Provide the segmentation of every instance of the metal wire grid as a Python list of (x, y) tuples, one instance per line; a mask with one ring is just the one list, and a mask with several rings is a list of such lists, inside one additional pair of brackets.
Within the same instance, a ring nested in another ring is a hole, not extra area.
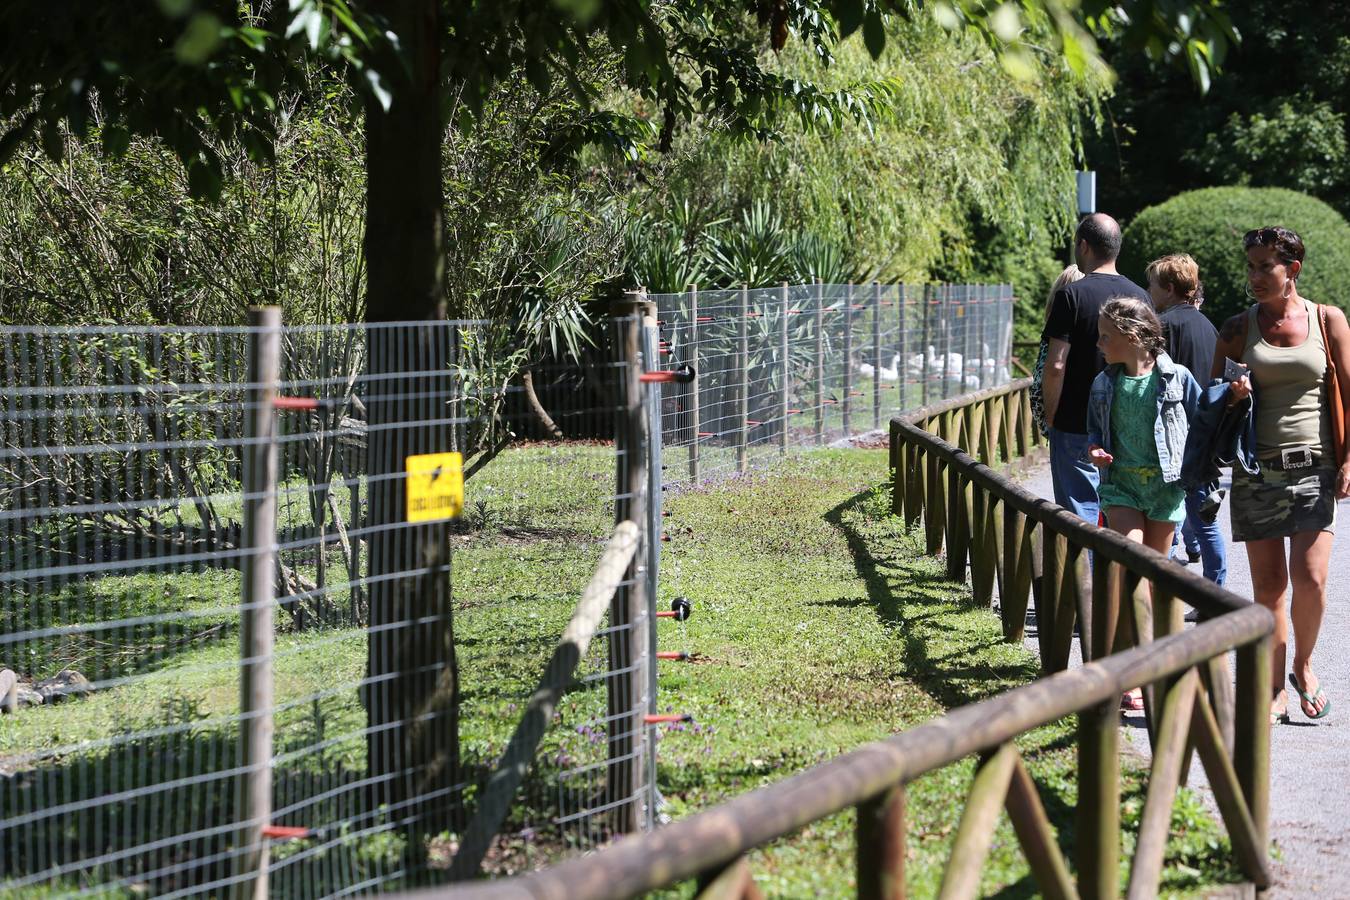
[(817, 445), (881, 427), (890, 416), (969, 391), (1008, 383), (1012, 343), (1012, 290), (1008, 285), (813, 285), (649, 295), (657, 307), (661, 331), (660, 358), (665, 369), (691, 364), (699, 376), (693, 384), (663, 384), (661, 418), (666, 484), (698, 482), (744, 472), (792, 448)]
[[(617, 458), (610, 440), (623, 363), (608, 355), (593, 362), (568, 407), (552, 392), (554, 420), (590, 443), (502, 448), (469, 482), (469, 515), (444, 535), (445, 557), (425, 560), (425, 527), (375, 523), (371, 503), (398, 477), (371, 460), (386, 432), (385, 463), (428, 442), (486, 459), (532, 413), (503, 365), (504, 326), (462, 322), (405, 326), (286, 328), (281, 394), (323, 399), (313, 411), (280, 412), (274, 672), (273, 824), (295, 827), (302, 839), (272, 845), (271, 890), (275, 896), (333, 896), (433, 879), (451, 854), (478, 785), (490, 770), (613, 522)], [(240, 721), (239, 686), (239, 605), (247, 329), (10, 329), (0, 334), (0, 473), (0, 666), (18, 673), (25, 702), (40, 688), (50, 702), (14, 709), (0, 735), (0, 895), (43, 887), (53, 893), (130, 890), (164, 896), (217, 895), (239, 880), (238, 801)], [(605, 640), (596, 642), (543, 745), (490, 866), (528, 866), (610, 838), (614, 811), (649, 790), (611, 791), (607, 778), (614, 721), (632, 722), (650, 699), (627, 687), (607, 706), (604, 693), (616, 680)], [(449, 575), (456, 572), (453, 600), (417, 610), (398, 607), (396, 587)], [(371, 355), (424, 365), (416, 377), (381, 375)], [(379, 657), (396, 646), (424, 662), (410, 677)], [(577, 382), (574, 366), (536, 369), (535, 383)], [(445, 702), (450, 646), (456, 648), (460, 703)], [(585, 548), (568, 566), (548, 565), (560, 545)], [(428, 687), (429, 702), (390, 691), (410, 685)], [(454, 643), (426, 644), (453, 623)], [(458, 714), (458, 753), (447, 739)], [(623, 628), (642, 633), (644, 618)]]

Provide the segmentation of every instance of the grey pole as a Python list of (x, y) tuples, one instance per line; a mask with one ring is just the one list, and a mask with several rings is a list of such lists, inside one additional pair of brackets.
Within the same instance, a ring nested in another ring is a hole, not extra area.
[(237, 784), (236, 882), (232, 893), (237, 900), (266, 900), (268, 893), (268, 844), (263, 832), (272, 817), (273, 671), (273, 611), (275, 603), (277, 460), (275, 400), (280, 378), (281, 342), (281, 309), (271, 306), (248, 310), (248, 382), (245, 405), (245, 445), (243, 449), (243, 558), (240, 624), (240, 773)]

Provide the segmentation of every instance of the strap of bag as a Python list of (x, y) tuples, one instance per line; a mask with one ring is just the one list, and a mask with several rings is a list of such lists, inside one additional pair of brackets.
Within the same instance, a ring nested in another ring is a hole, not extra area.
[(1327, 360), (1327, 369), (1329, 376), (1327, 380), (1328, 388), (1327, 401), (1330, 405), (1330, 418), (1335, 457), (1339, 464), (1344, 447), (1346, 425), (1340, 399), (1340, 376), (1332, 354), (1327, 326), (1327, 307), (1323, 304), (1317, 304), (1320, 328)]

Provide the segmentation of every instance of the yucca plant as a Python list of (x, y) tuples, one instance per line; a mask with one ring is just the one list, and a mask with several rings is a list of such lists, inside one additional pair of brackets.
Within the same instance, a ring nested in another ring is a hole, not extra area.
[(716, 283), (728, 287), (761, 287), (779, 284), (793, 276), (791, 245), (779, 215), (767, 201), (756, 201), (735, 221), (719, 228), (713, 241), (710, 257)]
[(791, 250), (791, 259), (793, 270), (793, 280), (802, 283), (822, 282), (828, 284), (843, 284), (860, 280), (857, 268), (840, 247), (810, 232), (801, 235), (793, 244)]

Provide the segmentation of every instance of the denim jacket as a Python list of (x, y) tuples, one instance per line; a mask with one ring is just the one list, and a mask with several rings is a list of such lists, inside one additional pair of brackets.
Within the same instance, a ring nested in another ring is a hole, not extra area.
[[(1164, 483), (1172, 483), (1180, 480), (1190, 421), (1198, 406), (1201, 394), (1200, 386), (1186, 367), (1173, 362), (1167, 354), (1159, 353), (1154, 364), (1160, 376), (1158, 381), (1157, 414), (1154, 424), (1155, 443)], [(1088, 408), (1089, 443), (1097, 445), (1112, 453), (1111, 412), (1117, 379), (1123, 370), (1122, 364), (1112, 364), (1097, 375), (1090, 390)], [(1109, 467), (1102, 472), (1102, 481), (1109, 481)]]
[(1182, 484), (1188, 489), (1203, 487), (1219, 480), (1221, 467), (1240, 466), (1251, 475), (1260, 474), (1260, 467), (1255, 455), (1255, 392), (1245, 401), (1228, 408), (1229, 382), (1216, 378), (1203, 391), (1186, 445), (1182, 471)]

